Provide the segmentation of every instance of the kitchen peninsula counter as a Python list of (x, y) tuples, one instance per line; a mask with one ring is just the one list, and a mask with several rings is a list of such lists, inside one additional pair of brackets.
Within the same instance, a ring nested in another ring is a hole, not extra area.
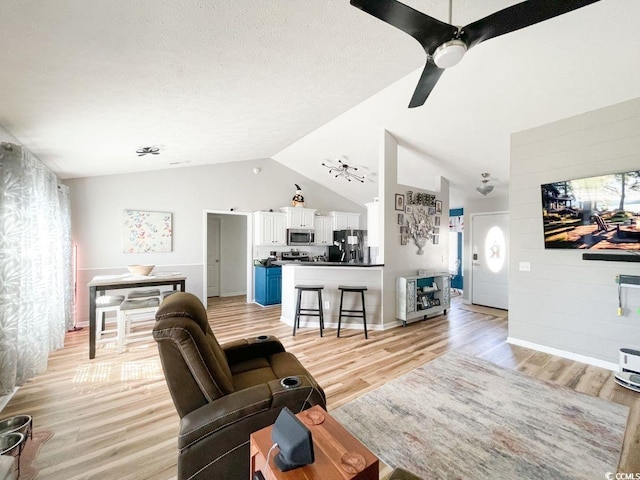
[(326, 266), (337, 267), (359, 267), (363, 268), (372, 267), (383, 267), (384, 264), (355, 263), (334, 262), (322, 261), (319, 262), (290, 260), (289, 260), (280, 260), (271, 262), (271, 265), (289, 265), (293, 264), (307, 267), (314, 266), (321, 266), (328, 267)]
[[(325, 328), (337, 329), (339, 315), (340, 297), (339, 285), (358, 286), (366, 286), (365, 299), (365, 306), (367, 314), (367, 327), (372, 330), (382, 329), (382, 294), (383, 264), (369, 264), (330, 262), (277, 261), (272, 263), (282, 266), (282, 306), (281, 321), (293, 327), (297, 296), (295, 285), (321, 285), (325, 287), (322, 293), (323, 300)], [(343, 309), (360, 309), (360, 295), (350, 294), (344, 294)], [(363, 324), (362, 319), (343, 317), (341, 328), (363, 330)], [(305, 291), (302, 296), (302, 308), (317, 308), (317, 295)], [(318, 318), (301, 316), (300, 328), (313, 328), (318, 332)]]

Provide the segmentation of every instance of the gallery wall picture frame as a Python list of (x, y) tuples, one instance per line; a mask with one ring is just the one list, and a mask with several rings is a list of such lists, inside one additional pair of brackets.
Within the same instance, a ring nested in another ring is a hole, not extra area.
[(434, 220), (434, 225), (436, 226), (440, 226), (441, 218), (440, 216), (436, 216)]
[(428, 215), (435, 215), (436, 212), (435, 207), (431, 206), (432, 207), (428, 207)]
[(404, 225), (403, 225), (401, 226), (400, 227), (400, 246), (404, 246), (408, 245), (408, 239), (409, 233), (408, 226)]
[(404, 213), (398, 213), (398, 217), (397, 221), (398, 225), (403, 225), (404, 223)]
[(404, 211), (405, 205), (405, 198), (403, 194), (395, 194), (395, 210), (400, 211)]
[(442, 213), (442, 201), (438, 200), (436, 200), (435, 203), (435, 214), (437, 215), (441, 215)]
[(412, 213), (412, 207), (408, 205), (405, 208), (405, 213), (410, 214)]
[(439, 244), (439, 235), (433, 235), (433, 244)]
[(172, 212), (166, 212), (144, 211), (138, 210), (124, 210), (123, 215), (123, 253), (164, 253), (172, 251)]

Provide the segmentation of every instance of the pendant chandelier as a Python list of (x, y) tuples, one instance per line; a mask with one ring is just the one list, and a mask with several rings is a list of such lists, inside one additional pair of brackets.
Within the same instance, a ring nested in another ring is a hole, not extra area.
[(351, 166), (339, 159), (338, 158), (337, 163), (326, 160), (322, 163), (323, 166), (329, 169), (328, 173), (334, 175), (335, 178), (342, 177), (351, 183), (352, 179), (364, 183), (365, 177), (354, 173), (358, 171), (358, 168)]
[(485, 196), (491, 192), (494, 188), (494, 186), (487, 184), (490, 180), (490, 174), (488, 173), (482, 173), (481, 175), (483, 179), (482, 182), (481, 180), (482, 185), (476, 188), (477, 191), (484, 196)]

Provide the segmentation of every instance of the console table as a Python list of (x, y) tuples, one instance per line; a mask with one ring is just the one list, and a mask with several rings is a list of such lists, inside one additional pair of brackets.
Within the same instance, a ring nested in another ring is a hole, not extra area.
[[(287, 471), (283, 473), (274, 465), (273, 457), (280, 451), (275, 447), (267, 466), (266, 458), (273, 443), (271, 437), (272, 425), (251, 434), (250, 439), (250, 479), (253, 479), (256, 472), (261, 472), (265, 480), (379, 480), (379, 462), (376, 456), (371, 452), (332, 417), (319, 406), (315, 406), (296, 415), (312, 433), (315, 460), (313, 464)], [(322, 423), (314, 424), (321, 416), (325, 416)]]
[(181, 291), (185, 291), (186, 276), (169, 274), (158, 273), (158, 274), (147, 276), (137, 276), (128, 274), (96, 276), (88, 283), (89, 291), (89, 306), (90, 310), (89, 317), (90, 328), (89, 337), (90, 346), (89, 351), (89, 359), (95, 358), (96, 332), (96, 304), (95, 306), (97, 292), (104, 292), (109, 290), (150, 287), (155, 286), (172, 286), (174, 291), (179, 287)]
[(396, 284), (396, 318), (402, 321), (404, 326), (411, 320), (421, 318), (425, 319), (430, 316), (445, 314), (450, 307), (450, 274), (446, 272), (427, 271), (423, 274), (415, 276), (397, 277)]

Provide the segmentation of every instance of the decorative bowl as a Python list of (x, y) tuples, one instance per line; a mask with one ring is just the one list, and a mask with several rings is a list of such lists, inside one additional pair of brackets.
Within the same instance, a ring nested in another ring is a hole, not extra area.
[(22, 414), (0, 420), (0, 435), (3, 435), (7, 433), (17, 432), (22, 434), (26, 436), (30, 430), (32, 422), (32, 418), (30, 415)]
[(128, 269), (131, 274), (135, 275), (144, 276), (148, 276), (151, 272), (154, 269), (155, 265), (128, 265)]
[(25, 438), (23, 434), (18, 432), (13, 432), (0, 435), (0, 455), (7, 455), (16, 456), (20, 449), (20, 447)]

